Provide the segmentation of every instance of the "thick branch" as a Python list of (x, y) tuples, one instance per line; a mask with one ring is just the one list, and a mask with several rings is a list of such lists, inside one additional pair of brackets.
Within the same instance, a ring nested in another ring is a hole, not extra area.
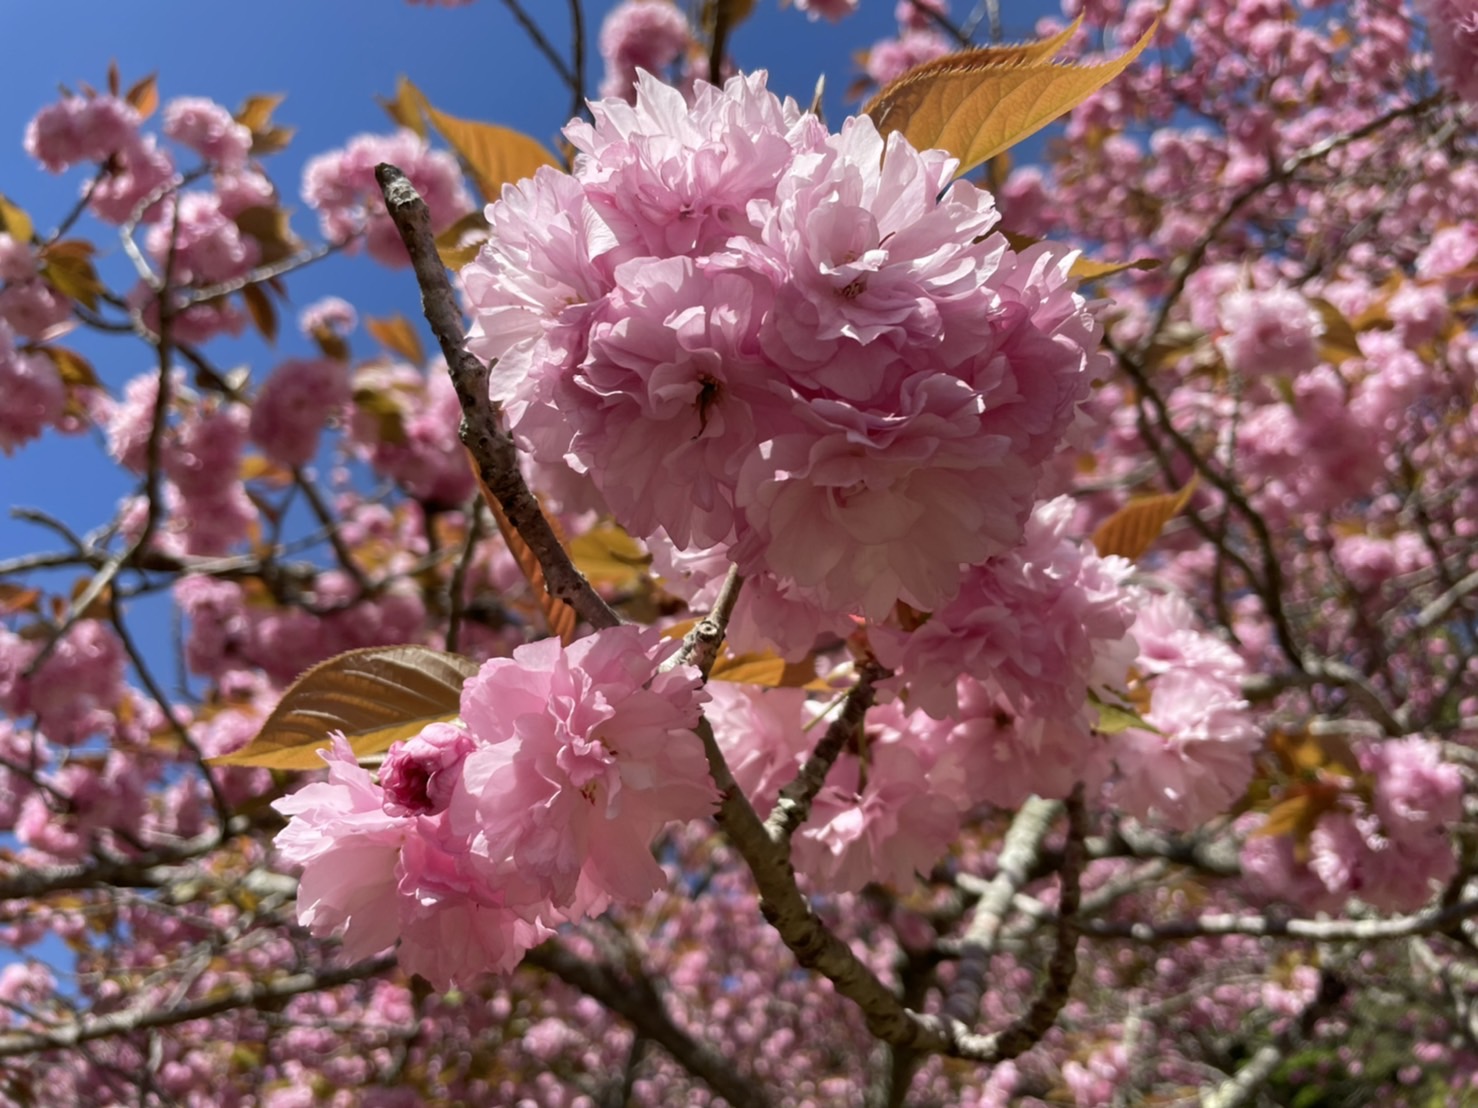
[(466, 349), (461, 315), (443, 265), (437, 253), (426, 206), (404, 174), (394, 166), (382, 163), (375, 169), (389, 212), (411, 257), (421, 291), (424, 314), (440, 344), (463, 411), (460, 437), (472, 456), (484, 485), (497, 499), (512, 526), (528, 544), (542, 567), (549, 594), (571, 605), (586, 622), (598, 629), (619, 625), (620, 620), (570, 560), (517, 467), (517, 449), (510, 435), (500, 425), (501, 413), (488, 394), (490, 369)]
[[(1438, 906), (1416, 913), (1391, 919), (1341, 920), (1287, 919), (1257, 915), (1213, 914), (1159, 923), (1088, 920), (1080, 924), (1083, 935), (1095, 938), (1126, 938), (1141, 942), (1156, 943), (1211, 936), (1236, 935), (1297, 938), (1328, 942), (1368, 942), (1406, 938), (1418, 935), (1444, 932), (1463, 920), (1478, 917), (1478, 900), (1466, 900), (1446, 907)], [(1023, 900), (1017, 900), (1016, 908), (1042, 918), (1052, 918), (1056, 913), (1039, 911)]]
[(1076, 947), (1080, 932), (1078, 917), (1081, 894), (1081, 876), (1085, 861), (1084, 841), (1087, 833), (1087, 819), (1083, 787), (1080, 783), (1066, 802), (1069, 828), (1059, 880), (1059, 911), (1056, 922), (1056, 946), (1048, 965), (1047, 978), (1028, 1011), (1008, 1029), (987, 1038), (988, 1045), (995, 1058), (1003, 1060), (1016, 1057), (1038, 1043), (1053, 1025), (1068, 998), (1077, 967)]
[(916, 1013), (901, 1002), (819, 918), (798, 888), (788, 852), (772, 841), (763, 824), (733, 778), (707, 720), (702, 720), (696, 730), (703, 742), (713, 779), (721, 794), (718, 820), (750, 869), (760, 893), (760, 911), (803, 966), (829, 979), (838, 991), (858, 1006), (872, 1035), (892, 1046), (985, 1062), (998, 1061), (1000, 1045), (993, 1036), (976, 1035), (958, 1021)]

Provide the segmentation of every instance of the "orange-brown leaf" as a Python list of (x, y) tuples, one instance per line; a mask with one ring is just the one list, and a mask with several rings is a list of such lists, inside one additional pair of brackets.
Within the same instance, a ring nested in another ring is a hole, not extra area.
[(367, 388), (355, 388), (352, 398), (355, 406), (361, 411), (375, 418), (377, 426), (376, 431), (377, 438), (384, 443), (398, 446), (405, 445), (408, 441), (405, 425), (405, 410), (390, 391)]
[(1363, 357), (1355, 326), (1336, 306), (1324, 298), (1314, 297), (1308, 300), (1319, 314), (1324, 326), (1324, 332), (1320, 340), (1320, 355), (1322, 359), (1336, 365), (1352, 358)]
[(489, 236), (489, 225), (483, 210), (476, 210), (464, 216), (436, 236), (435, 243), (439, 257), (448, 269), (458, 270), (474, 260)]
[(91, 260), (93, 249), (92, 244), (79, 240), (65, 240), (51, 244), (41, 251), (41, 276), (52, 287), (91, 309), (96, 308), (103, 286), (96, 273)]
[(375, 98), (397, 126), (411, 130), (424, 139), (427, 135), (427, 129), (423, 113), (428, 105), (425, 97), (415, 85), (402, 75), (398, 78), (394, 99)]
[(1080, 15), (1072, 24), (1057, 34), (1041, 41), (1013, 44), (1003, 44), (952, 53), (917, 66), (907, 71), (879, 90), (863, 107), (863, 113), (871, 116), (879, 129), (885, 133), (884, 120), (895, 122), (905, 119), (914, 108), (932, 80), (946, 73), (965, 70), (972, 66), (981, 68), (1018, 66), (1048, 62), (1058, 54), (1080, 27), (1083, 19)]
[(542, 566), (534, 552), (511, 523), (496, 497), (482, 480), (475, 463), (469, 452), (468, 462), (477, 478), (484, 499), (491, 511), (506, 545), (521, 570), (544, 614), (551, 633), (567, 645), (573, 641), (578, 618), (577, 613), (568, 603), (552, 595), (548, 590)]
[(13, 615), (23, 612), (35, 613), (39, 611), (39, 604), (42, 594), (39, 589), (7, 582), (0, 582), (0, 615)]
[(238, 466), (238, 479), (244, 482), (256, 481), (271, 485), (280, 486), (290, 483), (292, 479), (291, 471), (286, 467), (257, 453), (249, 453), (242, 457)]
[(29, 244), (34, 236), (34, 227), (31, 219), (25, 211), (0, 194), (0, 230), (8, 234), (17, 242)]
[(263, 205), (250, 207), (240, 212), (232, 219), (240, 231), (258, 243), (261, 263), (270, 265), (292, 255), (298, 249), (299, 243), (291, 231), (289, 213), (280, 207)]
[(777, 654), (767, 651), (732, 655), (724, 653), (716, 660), (710, 674), (710, 679), (766, 687), (812, 688), (826, 690), (831, 688), (816, 676), (814, 660), (808, 658), (799, 662), (788, 662)]
[(424, 109), (426, 118), (462, 161), (484, 199), (492, 202), (500, 197), (503, 186), (531, 176), (540, 166), (558, 166), (557, 160), (541, 143), (526, 134), (493, 124), (463, 119), (441, 111), (426, 103)]
[(277, 333), (277, 313), (270, 299), (258, 284), (250, 284), (242, 287), (241, 292), (250, 316), (258, 332), (270, 344), (275, 344)]
[(101, 387), (94, 368), (86, 358), (72, 350), (48, 344), (38, 348), (40, 352), (48, 357), (52, 362), (63, 382), (71, 388), (95, 389)]
[(123, 97), (139, 114), (141, 118), (147, 118), (158, 108), (159, 98), (157, 86), (157, 74), (150, 74), (131, 85)]
[(1077, 105), (1132, 64), (1159, 30), (1156, 21), (1133, 47), (1115, 60), (1096, 64), (1053, 64), (1051, 60), (1077, 29), (1077, 21), (1061, 33), (1041, 42), (968, 51), (942, 57), (910, 70), (885, 87), (863, 108), (884, 135), (900, 131), (916, 149), (941, 148), (959, 159), (962, 174), (1016, 144)]
[(329, 731), (343, 731), (357, 756), (363, 757), (383, 752), (394, 742), (413, 736), (429, 723), (448, 721), (459, 714), (461, 686), (479, 667), (462, 656), (414, 645), (364, 648), (336, 656), (308, 670), (290, 686), (256, 738), (240, 751), (207, 760), (213, 765), (248, 766), (296, 770), (322, 768), (323, 762), (316, 752), (330, 744)]
[(281, 94), (257, 94), (248, 97), (234, 115), (235, 121), (245, 126), (254, 135), (266, 131), (270, 126), (273, 113), (285, 97)]
[(1141, 258), (1126, 262), (1103, 262), (1080, 255), (1072, 264), (1069, 271), (1071, 276), (1082, 282), (1095, 280), (1132, 270), (1146, 271), (1160, 267), (1160, 261), (1152, 258)]
[(1195, 491), (1198, 479), (1194, 476), (1177, 492), (1137, 498), (1124, 505), (1096, 528), (1091, 539), (1100, 556), (1116, 555), (1135, 560), (1144, 554), (1158, 537), (1169, 520), (1184, 508)]
[(424, 359), (424, 352), (420, 338), (414, 326), (404, 315), (397, 313), (391, 316), (382, 318), (368, 318), (365, 324), (366, 330), (385, 347), (419, 366)]
[(584, 576), (593, 583), (627, 591), (635, 589), (650, 574), (651, 555), (640, 543), (616, 524), (607, 522), (593, 527), (570, 542), (569, 551), (572, 561)]

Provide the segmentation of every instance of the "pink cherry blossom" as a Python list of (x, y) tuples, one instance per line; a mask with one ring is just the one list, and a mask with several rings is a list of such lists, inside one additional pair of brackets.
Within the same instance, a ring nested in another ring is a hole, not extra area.
[(1264, 291), (1235, 291), (1228, 294), (1221, 302), (1221, 324), (1226, 334), (1219, 344), (1229, 366), (1244, 376), (1278, 375), (1292, 376), (1311, 368), (1319, 361), (1319, 340), (1326, 329), (1321, 317), (1305, 297), (1288, 288), (1276, 288)]
[(274, 841), (279, 855), (290, 864), (303, 866), (298, 893), (298, 920), (317, 935), (342, 934), (346, 951), (353, 957), (367, 957), (392, 945), (398, 936), (397, 869), (400, 848), (410, 833), (411, 820), (386, 813), (381, 792), (368, 771), (359, 767), (346, 739), (340, 733), (323, 756), (330, 772), (327, 781), (309, 784), (272, 805), (290, 820)]
[(794, 0), (795, 6), (798, 10), (806, 13), (809, 19), (814, 20), (822, 16), (831, 21), (836, 21), (854, 12), (858, 5), (858, 0)]
[(342, 362), (327, 358), (312, 359), (289, 359), (279, 364), (263, 384), (252, 407), (249, 431), (252, 440), (273, 460), (292, 466), (307, 465), (317, 451), (319, 437), (327, 420), (350, 402), (350, 387), (347, 368)]
[(858, 891), (869, 881), (880, 881), (905, 889), (914, 884), (918, 873), (927, 873), (958, 832), (961, 812), (939, 795), (939, 783), (930, 772), (942, 754), (944, 729), (919, 712), (911, 717), (897, 705), (883, 705), (869, 713), (862, 751), (841, 757), (813, 805), (810, 819), (793, 841), (792, 853), (797, 869), (825, 890)]
[(449, 802), (463, 761), (474, 745), (470, 735), (463, 729), (450, 724), (433, 723), (409, 740), (392, 744), (380, 769), (379, 782), (384, 791), (387, 811), (396, 815), (411, 815), (444, 810)]
[(760, 73), (717, 88), (699, 83), (690, 105), (673, 89), (643, 77), (634, 106), (611, 100), (593, 106), (594, 123), (571, 123), (567, 134), (580, 153), (572, 179), (545, 170), (488, 209), (494, 238), (462, 276), (475, 321), (468, 345), (498, 365), (491, 390), (542, 465), (563, 461), (591, 475), (620, 521), (637, 534), (663, 531), (681, 546), (725, 546), (746, 576), (774, 578), (768, 589), (834, 617), (857, 611), (881, 620), (899, 599), (926, 610), (947, 601), (959, 587), (962, 569), (1014, 546), (1030, 509), (1040, 466), (1056, 454), (1098, 367), (1096, 322), (1072, 289), (1067, 254), (1041, 243), (1017, 255), (989, 233), (997, 218), (990, 196), (963, 182), (949, 186), (954, 164), (940, 152), (915, 152), (896, 135), (885, 143), (867, 118), (850, 120), (838, 136), (767, 92)]
[(222, 209), (220, 197), (214, 193), (191, 191), (178, 194), (174, 201), (177, 211), (170, 220), (164, 220), (151, 227), (145, 241), (158, 266), (170, 265), (172, 275), (182, 284), (208, 284), (231, 280), (248, 272), (260, 259), (260, 249), (256, 241), (243, 235), (236, 223)]
[(884, 40), (875, 44), (867, 53), (865, 68), (868, 78), (877, 86), (885, 86), (912, 68), (944, 56), (952, 51), (951, 41), (933, 25), (910, 30), (896, 39)]
[(385, 136), (364, 134), (353, 139), (344, 149), (313, 157), (304, 168), (302, 191), (305, 202), (318, 213), (322, 234), (332, 242), (352, 242), (362, 233), (368, 254), (384, 265), (405, 266), (409, 260), (399, 236), (384, 209), (374, 171), (376, 165), (385, 161), (400, 167), (427, 204), (434, 229), (440, 232), (473, 207), (454, 157), (443, 151), (431, 149), (424, 139), (407, 129)]
[(13, 347), (9, 326), (0, 318), (0, 394), (6, 398), (0, 409), (0, 451), (7, 455), (23, 444), (38, 437), (46, 427), (56, 425), (62, 416), (66, 399), (65, 386), (52, 360), (42, 353), (21, 353)]
[(1415, 9), (1426, 20), (1432, 45), (1434, 68), (1439, 79), (1458, 96), (1470, 102), (1478, 101), (1478, 6), (1470, 0), (1415, 0)]
[(327, 296), (313, 302), (302, 309), (298, 320), (300, 332), (310, 337), (322, 328), (343, 338), (358, 326), (358, 313), (351, 304), (338, 296)]
[(694, 44), (693, 34), (682, 11), (668, 0), (624, 0), (611, 9), (601, 26), (598, 44), (606, 69), (600, 88), (600, 96), (631, 99), (634, 94), (639, 71), (661, 75)]
[(715, 796), (699, 741), (691, 732), (703, 697), (697, 671), (684, 667), (657, 674), (656, 665), (671, 650), (651, 631), (624, 626), (598, 632), (565, 648), (554, 638), (518, 648), (511, 659), (491, 659), (463, 689), (462, 719), (475, 740), (448, 812), (452, 827), (470, 840), (475, 861), (489, 882), (509, 889), (510, 901), (550, 901), (560, 910), (591, 911), (613, 899), (642, 903), (665, 881), (649, 850), (651, 840), (669, 821), (697, 818), (709, 812)]
[(1145, 718), (1156, 730), (1130, 727), (1110, 735), (1110, 744), (1119, 772), (1116, 794), (1130, 813), (1142, 819), (1156, 813), (1176, 828), (1188, 829), (1226, 811), (1241, 797), (1253, 775), (1253, 759), (1262, 742), (1262, 731), (1247, 717), (1247, 705), (1234, 688), (1188, 669), (1176, 669), (1157, 678), (1152, 684), (1152, 701)]
[(139, 141), (140, 116), (133, 107), (113, 96), (96, 96), (88, 98), (71, 96), (43, 108), (26, 127), (25, 149), (51, 172), (56, 173), (81, 162), (102, 162)]
[(163, 110), (164, 131), (172, 139), (190, 148), (203, 157), (225, 169), (239, 169), (244, 165), (251, 149), (252, 137), (247, 127), (235, 121), (226, 109), (213, 101), (204, 98), (183, 97), (170, 100)]

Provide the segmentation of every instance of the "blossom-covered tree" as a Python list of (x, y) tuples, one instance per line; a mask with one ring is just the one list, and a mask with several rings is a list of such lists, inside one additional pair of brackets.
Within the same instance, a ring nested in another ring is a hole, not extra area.
[[(1462, 1103), (1478, 1085), (1478, 865), (1468, 829), (1478, 763), (1478, 545), (1475, 541), (1478, 234), (1471, 75), (1478, 15), (1463, 3), (1085, 0), (1005, 46), (994, 4), (963, 17), (942, 0), (901, 0), (897, 36), (865, 51), (857, 114), (835, 123), (770, 89), (763, 58), (731, 57), (730, 33), (754, 5), (625, 0), (588, 36), (607, 67), (596, 100), (554, 53), (580, 108), (560, 156), (524, 135), (442, 113), (406, 81), (385, 104), (397, 128), (313, 157), (301, 183), (321, 244), (297, 237), (269, 161), (290, 137), (264, 96), (234, 112), (197, 96), (157, 104), (153, 80), (65, 94), (31, 121), (24, 149), (50, 173), (85, 168), (80, 201), (40, 214), (0, 201), (0, 448), (20, 462), (37, 437), (95, 432), (137, 489), (86, 536), (32, 511), (56, 544), (0, 566), (0, 927), (14, 956), (0, 971), (0, 1099), (24, 1105), (798, 1104)], [(329, 297), (300, 313), (301, 353), (227, 370), (216, 352), (249, 325), (272, 338), (284, 284), (327, 252), (406, 272), (440, 352), (427, 358), (416, 327)], [(67, 337), (77, 330), (144, 344), (153, 368), (129, 381), (94, 369)], [(128, 601), (167, 590), (180, 617), (175, 643), (141, 640)], [(116, 234), (138, 280), (118, 289), (100, 275), (92, 235)], [(858, 3), (794, 3), (841, 34)], [(1036, 162), (1018, 144), (1060, 115)]]

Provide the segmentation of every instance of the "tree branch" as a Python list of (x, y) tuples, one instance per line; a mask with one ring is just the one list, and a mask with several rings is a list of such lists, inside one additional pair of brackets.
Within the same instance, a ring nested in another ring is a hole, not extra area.
[(466, 349), (460, 311), (436, 249), (426, 206), (402, 171), (384, 162), (375, 168), (388, 211), (410, 255), (421, 291), (424, 314), (440, 344), (463, 411), (460, 437), (472, 456), (484, 485), (493, 493), (512, 526), (528, 544), (543, 568), (548, 594), (566, 602), (591, 626), (598, 629), (617, 625), (622, 621), (574, 566), (522, 476), (517, 463), (517, 449), (510, 435), (500, 425), (501, 411), (490, 399), (488, 385), (490, 369)]

